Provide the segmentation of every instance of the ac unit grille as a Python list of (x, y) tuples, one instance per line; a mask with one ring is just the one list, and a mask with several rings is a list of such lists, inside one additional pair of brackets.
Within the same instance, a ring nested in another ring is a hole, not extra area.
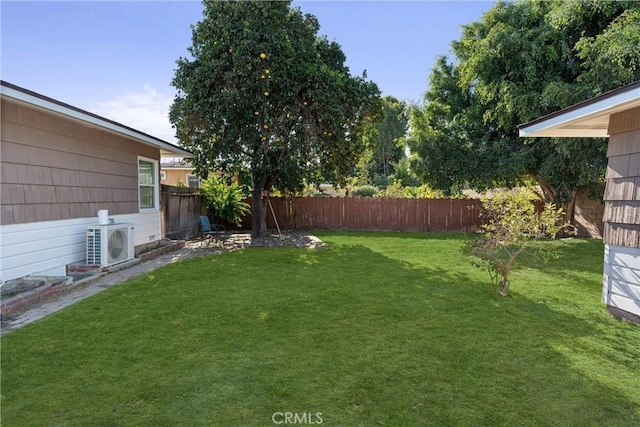
[(87, 230), (87, 264), (94, 265), (102, 265), (101, 253), (102, 241), (101, 243), (102, 235), (102, 229), (98, 228)]
[(112, 263), (120, 260), (126, 257), (126, 237), (124, 231), (127, 230), (118, 229), (110, 232), (109, 235), (108, 245), (109, 263)]
[(134, 257), (133, 242), (133, 231), (134, 229), (132, 224), (113, 224), (87, 227), (86, 240), (87, 245), (86, 252), (87, 264), (96, 265), (100, 265), (104, 267), (131, 259)]

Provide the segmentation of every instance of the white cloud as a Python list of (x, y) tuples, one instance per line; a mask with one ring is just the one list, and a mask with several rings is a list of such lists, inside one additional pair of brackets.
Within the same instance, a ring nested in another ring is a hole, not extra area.
[(168, 116), (170, 106), (173, 101), (173, 95), (159, 92), (154, 88), (145, 83), (142, 91), (123, 94), (112, 100), (99, 103), (90, 110), (99, 115), (171, 143), (176, 143), (174, 128), (171, 127)]

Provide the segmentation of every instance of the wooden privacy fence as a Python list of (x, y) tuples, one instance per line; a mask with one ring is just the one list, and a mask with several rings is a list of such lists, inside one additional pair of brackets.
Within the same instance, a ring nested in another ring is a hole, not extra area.
[[(274, 213), (281, 228), (286, 229), (311, 229), (393, 231), (465, 231), (477, 229), (481, 225), (480, 210), (480, 201), (476, 199), (416, 199), (394, 198), (324, 197), (304, 197), (292, 199), (270, 198)], [(271, 211), (267, 207), (267, 226), (271, 228), (276, 226)], [(251, 228), (251, 215), (243, 220), (243, 227)]]
[[(475, 230), (482, 224), (481, 211), (481, 202), (477, 199), (424, 199), (337, 197), (308, 197), (288, 199), (273, 197), (271, 201), (276, 217), (281, 228), (288, 229), (384, 230), (431, 231), (462, 231)], [(162, 229), (166, 238), (185, 239), (198, 235), (200, 231), (199, 215), (207, 215), (216, 222), (215, 213), (205, 207), (199, 189), (161, 185)], [(591, 201), (589, 206), (581, 198), (576, 203), (576, 223), (579, 235), (600, 238), (602, 226), (602, 203)], [(241, 229), (251, 229), (251, 213), (243, 219)], [(275, 229), (275, 223), (269, 207), (267, 213), (267, 226)], [(236, 225), (222, 222), (227, 229), (233, 229)], [(544, 205), (536, 202), (536, 207), (540, 212)], [(586, 208), (595, 205), (594, 214)], [(251, 199), (244, 200), (251, 206)]]
[[(478, 199), (414, 199), (392, 198), (328, 197), (307, 197), (287, 199), (274, 197), (270, 199), (277, 220), (281, 229), (304, 229), (395, 231), (465, 231), (477, 229), (482, 223), (480, 216), (481, 205)], [(210, 219), (214, 219), (214, 213), (209, 211), (204, 205), (199, 189), (175, 187), (162, 185), (161, 193), (162, 225), (165, 237), (175, 239), (185, 239), (198, 235), (200, 231), (199, 215), (208, 215)], [(271, 209), (267, 207), (267, 227), (276, 228)], [(242, 229), (251, 229), (251, 213), (242, 220)], [(251, 199), (244, 200), (251, 205)], [(229, 228), (234, 225), (224, 224)]]
[(206, 212), (199, 189), (162, 185), (160, 194), (161, 202), (161, 212), (162, 228), (164, 233), (164, 237), (174, 239), (187, 239), (197, 235), (200, 231), (200, 226), (199, 215), (208, 213)]

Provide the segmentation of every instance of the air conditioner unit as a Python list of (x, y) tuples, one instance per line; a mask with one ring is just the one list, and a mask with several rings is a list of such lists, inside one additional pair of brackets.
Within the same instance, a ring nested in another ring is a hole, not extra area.
[(129, 260), (134, 259), (134, 225), (130, 223), (117, 223), (105, 225), (93, 225), (86, 228), (86, 254), (87, 264), (106, 267)]

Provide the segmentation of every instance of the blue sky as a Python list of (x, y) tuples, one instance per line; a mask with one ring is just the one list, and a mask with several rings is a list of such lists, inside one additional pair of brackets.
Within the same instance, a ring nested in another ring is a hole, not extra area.
[[(1, 75), (4, 80), (53, 98), (104, 116), (171, 142), (175, 141), (167, 116), (175, 91), (170, 85), (177, 58), (187, 55), (187, 48), (191, 43), (191, 25), (201, 19), (202, 4), (195, 1), (113, 1), (109, 2), (77, 1), (56, 2), (14, 1), (1, 0), (0, 5)], [(460, 38), (462, 25), (478, 20), (494, 3), (485, 1), (295, 1), (293, 5), (318, 17), (321, 27), (320, 33), (341, 44), (352, 74), (361, 74), (366, 68), (369, 78), (377, 83), (384, 94), (408, 101), (420, 101), (427, 87), (429, 71), (437, 55), (449, 53), (451, 41)]]

